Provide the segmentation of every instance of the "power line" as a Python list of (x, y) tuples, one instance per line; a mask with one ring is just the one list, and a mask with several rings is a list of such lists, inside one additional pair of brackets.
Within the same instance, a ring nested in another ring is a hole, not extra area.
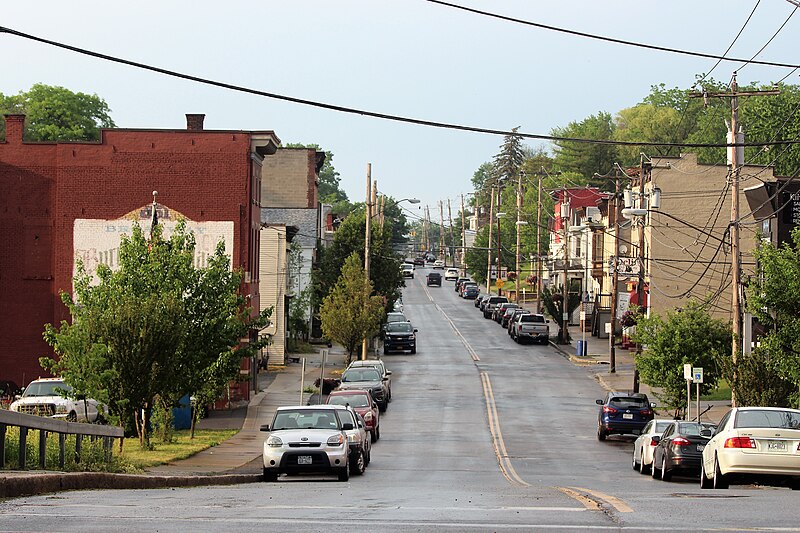
[[(218, 87), (238, 92), (339, 112), (398, 122), (444, 129), (503, 136), (515, 136), (530, 139), (579, 143), (599, 145), (643, 146), (703, 148), (726, 148), (732, 146), (764, 146), (793, 144), (800, 144), (800, 140), (786, 140), (775, 142), (763, 142), (726, 144), (704, 143), (673, 143), (644, 141), (640, 142), (566, 137), (519, 132), (441, 122), (389, 114), (348, 107), (269, 92), (200, 77), (117, 57), (62, 43), (25, 33), (6, 27), (0, 26), (0, 33), (5, 33), (88, 56), (202, 84)], [(790, 68), (796, 65), (782, 65)]]
[(516, 23), (571, 35), (636, 47), (659, 51), (732, 62), (748, 62), (753, 64), (789, 68), (800, 68), (800, 65), (782, 63), (766, 61), (757, 61), (738, 58), (733, 58), (705, 53), (672, 48), (603, 36), (534, 22), (493, 13), (438, 0), (426, 0), (429, 2), (489, 17)]

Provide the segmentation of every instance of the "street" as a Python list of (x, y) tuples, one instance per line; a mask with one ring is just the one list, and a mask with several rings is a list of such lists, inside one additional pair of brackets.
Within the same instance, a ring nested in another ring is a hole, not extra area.
[(0, 530), (35, 531), (249, 531), (256, 529), (280, 531), (379, 531), (612, 530), (734, 530), (750, 528), (800, 530), (794, 510), (798, 494), (788, 489), (747, 487), (701, 492), (697, 479), (680, 477), (669, 484), (631, 470), (632, 439), (612, 437), (601, 443), (595, 437), (597, 408), (594, 401), (604, 395), (588, 368), (574, 365), (550, 346), (517, 345), (497, 323), (483, 318), (471, 301), (458, 298), (451, 282), (427, 288), (422, 267), (403, 292), (404, 312), (418, 330), (418, 353), (383, 357), (393, 373), (393, 399), (382, 421), (381, 438), (372, 449), (372, 462), (365, 474), (342, 484), (327, 477), (290, 477), (271, 483), (167, 490), (67, 492), (0, 502)]

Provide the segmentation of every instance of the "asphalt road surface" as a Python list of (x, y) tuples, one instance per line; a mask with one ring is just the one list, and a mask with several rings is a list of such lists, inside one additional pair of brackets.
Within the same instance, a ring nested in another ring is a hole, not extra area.
[[(393, 401), (382, 419), (381, 440), (373, 446), (372, 461), (365, 475), (343, 483), (324, 477), (290, 477), (277, 482), (224, 487), (131, 491), (90, 491), (14, 499), (0, 503), (0, 531), (253, 531), (553, 531), (723, 531), (748, 529), (798, 531), (797, 492), (781, 488), (735, 487), (726, 491), (701, 491), (695, 478), (678, 478), (665, 484), (631, 470), (632, 439), (610, 437), (605, 443), (595, 440), (597, 407), (593, 401), (604, 394), (587, 368), (575, 366), (549, 346), (515, 344), (498, 324), (484, 318), (471, 302), (459, 299), (449, 281), (441, 287), (425, 287), (425, 269), (419, 269), (404, 291), (404, 311), (418, 330), (418, 354), (384, 356), (388, 367), (393, 370)], [(256, 461), (250, 468), (260, 470)]]

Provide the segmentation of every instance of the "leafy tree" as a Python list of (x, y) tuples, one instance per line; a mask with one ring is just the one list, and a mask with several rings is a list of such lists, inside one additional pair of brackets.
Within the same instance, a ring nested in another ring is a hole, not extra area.
[(636, 343), (642, 343), (645, 347), (641, 355), (636, 357), (636, 365), (640, 373), (641, 381), (653, 387), (659, 387), (664, 391), (657, 396), (668, 405), (674, 407), (676, 415), (686, 407), (686, 384), (683, 374), (683, 365), (687, 363), (704, 368), (704, 382), (701, 386), (701, 393), (706, 393), (715, 387), (722, 374), (717, 362), (731, 352), (731, 333), (730, 326), (718, 319), (713, 319), (700, 302), (690, 300), (686, 307), (680, 310), (668, 311), (665, 317), (654, 314), (649, 317), (639, 319), (633, 339)]
[(71, 314), (72, 322), (63, 321), (59, 327), (45, 325), (44, 339), (53, 347), (59, 359), (41, 358), (42, 365), (52, 373), (62, 375), (76, 392), (103, 401), (118, 421), (135, 420), (141, 446), (149, 446), (148, 426), (155, 403), (160, 400), (163, 408), (172, 407), (180, 397), (212, 388), (238, 377), (241, 358), (251, 354), (260, 346), (256, 343), (239, 346), (240, 341), (252, 328), (259, 329), (267, 324), (270, 310), (251, 320), (245, 297), (238, 292), (242, 278), (241, 272), (232, 272), (221, 242), (204, 269), (194, 267), (194, 237), (181, 220), (170, 238), (164, 239), (161, 225), (156, 226), (149, 240), (136, 223), (131, 236), (123, 238), (119, 252), (120, 268), (115, 271), (102, 264), (98, 269), (99, 284), (95, 285), (80, 263), (75, 281), (75, 295), (62, 291), (61, 298)]
[[(745, 405), (751, 402), (769, 405), (783, 406), (800, 404), (800, 397), (797, 392), (800, 386), (800, 304), (796, 296), (800, 285), (800, 228), (792, 231), (792, 242), (776, 247), (769, 243), (760, 243), (754, 254), (759, 266), (760, 275), (751, 280), (748, 290), (748, 308), (764, 327), (767, 332), (751, 356), (742, 356), (735, 367), (736, 377), (734, 392), (738, 401)], [(756, 374), (752, 376), (746, 371), (754, 357), (760, 363), (755, 370)], [(750, 397), (754, 380), (760, 393), (759, 397)]]
[[(671, 107), (657, 107), (650, 104), (639, 104), (639, 105), (619, 111), (615, 120), (614, 140), (633, 142), (639, 141), (672, 143), (684, 140), (689, 126), (678, 110)], [(624, 165), (634, 165), (639, 164), (641, 148), (637, 146), (619, 146), (617, 150), (620, 163)], [(681, 150), (676, 147), (654, 147), (656, 154), (663, 156), (678, 156)]]
[[(581, 143), (570, 141), (554, 141), (555, 147), (555, 160), (557, 167), (564, 171), (574, 172), (590, 180), (595, 173), (602, 174), (607, 173), (618, 159), (616, 147), (612, 145)], [(571, 122), (566, 127), (553, 129), (551, 134), (558, 137), (581, 138), (588, 139), (609, 140), (613, 139), (615, 127), (611, 114), (605, 112), (590, 116), (579, 122)], [(597, 184), (606, 189), (610, 186), (604, 181)]]
[[(63, 87), (34, 84), (28, 92), (22, 91), (18, 95), (5, 96), (0, 92), (0, 114), (9, 113), (24, 113), (26, 117), (25, 139), (29, 141), (83, 141), (98, 140), (100, 136), (100, 129), (114, 127), (114, 123), (110, 116), (110, 110), (106, 102), (100, 97), (79, 92), (75, 93)], [(0, 135), (5, 136), (5, 121), (0, 123)]]
[(320, 310), (322, 331), (327, 338), (341, 345), (347, 350), (349, 363), (362, 340), (378, 333), (384, 314), (383, 299), (379, 296), (372, 296), (372, 283), (366, 278), (366, 274), (362, 266), (362, 260), (357, 253), (352, 253), (345, 261), (341, 271), (341, 275), (328, 295), (324, 298)]

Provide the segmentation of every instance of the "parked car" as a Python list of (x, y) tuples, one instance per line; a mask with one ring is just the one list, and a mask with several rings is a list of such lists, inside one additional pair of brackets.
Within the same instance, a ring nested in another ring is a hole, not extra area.
[(509, 306), (504, 308), (499, 320), (500, 325), (505, 329), (508, 329), (509, 322), (511, 318), (519, 307), (516, 303), (513, 307)]
[(732, 483), (756, 481), (765, 483), (790, 486), (794, 490), (800, 490), (800, 410), (774, 407), (740, 407), (732, 409), (724, 415), (702, 453), (700, 481), (701, 488), (725, 489)]
[(651, 470), (653, 478), (669, 481), (674, 473), (679, 473), (697, 476), (700, 471), (700, 464), (703, 450), (710, 439), (712, 432), (697, 422), (673, 421), (664, 431), (661, 437), (651, 437), (658, 441), (653, 453), (653, 460)]
[(377, 403), (373, 399), (370, 392), (366, 390), (334, 390), (327, 396), (327, 403), (334, 405), (348, 405), (354, 409), (358, 414), (362, 416), (365, 422), (365, 427), (370, 434), (372, 442), (376, 442), (380, 437), (380, 410)]
[(409, 350), (411, 354), (416, 354), (416, 334), (418, 330), (414, 328), (410, 323), (406, 323), (394, 322), (396, 323), (387, 324), (384, 333), (384, 354), (388, 354), (392, 351), (402, 351)]
[(460, 297), (464, 298), (465, 290), (469, 287), (473, 287), (478, 290), (478, 284), (472, 281), (467, 281), (462, 283), (458, 293)]
[(365, 427), (364, 420), (351, 408), (347, 406), (338, 406), (337, 414), (343, 425), (346, 423), (352, 424), (353, 428), (349, 430), (344, 430), (347, 436), (349, 452), (348, 462), (351, 475), (363, 475), (363, 474), (371, 459), (371, 438)]
[(610, 391), (604, 399), (595, 400), (599, 406), (597, 430), (597, 440), (604, 441), (609, 434), (640, 434), (648, 422), (654, 418), (653, 408), (656, 404), (649, 402), (647, 395), (642, 393), (631, 393)]
[(396, 312), (402, 313), (403, 311), (403, 302), (401, 297), (394, 302), (393, 309), (393, 311)]
[(506, 327), (507, 332), (509, 336), (511, 336), (513, 324), (518, 317), (523, 314), (529, 314), (533, 313), (530, 310), (522, 308), (515, 308), (512, 313), (507, 322)]
[(454, 288), (455, 292), (459, 292), (462, 283), (466, 281), (471, 281), (470, 278), (464, 277), (460, 277), (456, 279), (456, 280)]
[(530, 313), (526, 314), (522, 313), (511, 324), (509, 333), (514, 341), (518, 343), (522, 343), (528, 341), (538, 342), (542, 344), (548, 344), (550, 335), (549, 320), (545, 319), (544, 315)]
[(386, 385), (388, 396), (388, 401), (392, 401), (392, 379), (391, 381), (392, 371), (387, 369), (383, 361), (379, 359), (370, 359), (366, 360), (356, 360), (350, 363), (349, 368), (374, 368), (378, 369)]
[(16, 383), (10, 380), (0, 380), (0, 408), (5, 408), (16, 399), (15, 397), (21, 394), (22, 390), (18, 387)]
[(435, 262), (434, 260), (433, 267), (435, 269), (439, 269), (444, 270), (445, 266), (445, 264), (443, 260), (436, 260)]
[(664, 431), (674, 420), (664, 419), (652, 419), (644, 428), (634, 443), (634, 447), (632, 457), (632, 468), (643, 474), (649, 473), (653, 462), (653, 451), (657, 445), (659, 439)]
[(462, 293), (462, 298), (467, 299), (475, 299), (479, 293), (479, 289), (477, 285), (466, 285)]
[(479, 308), (484, 298), (488, 297), (487, 296), (486, 294), (479, 294), (476, 298), (474, 302), (474, 306), (477, 308)]
[[(342, 375), (340, 384), (337, 390), (368, 390), (378, 405), (381, 412), (385, 411), (388, 405), (388, 390), (384, 381), (379, 371), (375, 368), (354, 368), (345, 370)], [(398, 325), (403, 325), (399, 322)]]
[(445, 270), (444, 279), (448, 281), (453, 280), (457, 280), (459, 276), (459, 269), (455, 268), (449, 268)]
[(492, 314), (492, 318), (496, 323), (501, 323), (502, 317), (507, 309), (515, 309), (519, 307), (516, 303), (509, 302), (501, 303), (494, 307)]
[(441, 273), (437, 272), (432, 272), (426, 275), (426, 285), (429, 286), (435, 285), (441, 287), (442, 283), (442, 277)]
[(107, 413), (107, 408), (94, 399), (76, 399), (68, 397), (73, 389), (60, 378), (42, 378), (33, 381), (27, 386), (21, 396), (10, 404), (9, 410), (27, 414), (63, 419), (72, 422), (78, 421), (99, 423), (103, 422)]
[(501, 303), (508, 303), (508, 299), (503, 296), (495, 296), (493, 295), (488, 297), (482, 305), (482, 310), (484, 318), (488, 319), (492, 317), (494, 309)]
[(413, 264), (403, 263), (402, 267), (402, 273), (404, 278), (409, 278), (413, 279), (414, 275), (415, 269)]
[(261, 431), (268, 431), (269, 435), (263, 444), (263, 477), (265, 481), (276, 481), (280, 474), (309, 473), (335, 473), (340, 481), (347, 481), (349, 477), (349, 447), (348, 438), (345, 432), (354, 429), (352, 423), (342, 422), (336, 412), (340, 407), (332, 405), (278, 407), (270, 425), (261, 426)]

